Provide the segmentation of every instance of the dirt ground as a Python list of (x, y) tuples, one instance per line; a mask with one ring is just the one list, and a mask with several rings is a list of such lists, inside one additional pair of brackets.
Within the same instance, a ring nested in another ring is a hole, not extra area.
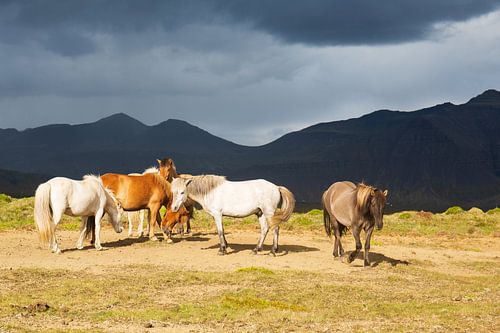
[[(103, 229), (101, 238), (105, 251), (96, 251), (87, 241), (84, 249), (78, 251), (75, 246), (78, 235), (78, 231), (57, 231), (58, 239), (63, 252), (58, 255), (50, 253), (48, 249), (40, 247), (36, 232), (19, 230), (0, 233), (0, 271), (38, 268), (50, 271), (58, 269), (95, 274), (105, 274), (109, 271), (117, 272), (121, 266), (124, 270), (145, 265), (151, 265), (165, 271), (234, 272), (243, 267), (261, 267), (276, 271), (301, 271), (325, 274), (334, 274), (346, 277), (353, 274), (361, 274), (366, 277), (375, 273), (379, 278), (391, 275), (391, 267), (414, 265), (424, 265), (426, 270), (466, 277), (485, 274), (455, 263), (460, 262), (486, 262), (497, 268), (500, 261), (500, 239), (496, 237), (487, 237), (461, 241), (461, 246), (454, 246), (455, 239), (448, 242), (444, 238), (440, 244), (435, 244), (431, 241), (417, 238), (380, 237), (375, 234), (370, 256), (373, 267), (367, 269), (362, 267), (362, 260), (358, 259), (350, 265), (333, 259), (331, 241), (320, 233), (308, 232), (301, 234), (283, 231), (280, 240), (280, 252), (276, 258), (268, 255), (272, 240), (269, 235), (263, 252), (255, 256), (252, 251), (258, 238), (258, 232), (253, 230), (230, 230), (225, 234), (229, 244), (228, 255), (218, 257), (218, 236), (210, 231), (196, 233), (183, 237), (177, 236), (173, 245), (162, 241), (150, 242), (147, 238), (127, 237), (126, 232), (117, 235), (110, 227)], [(91, 329), (110, 331), (226, 331), (223, 326), (208, 326), (197, 323), (175, 324), (146, 328), (140, 324), (122, 323), (115, 323), (109, 328), (105, 322), (93, 327), (75, 321), (73, 329)], [(18, 320), (34, 320), (32, 330), (49, 329), (61, 330), (60, 324), (42, 323), (33, 319), (17, 318), (9, 318), (7, 324), (19, 324)], [(352, 236), (348, 235), (344, 241), (345, 250), (352, 250), (354, 246)], [(245, 326), (245, 331), (259, 330), (257, 327)], [(339, 325), (349, 331), (353, 328)], [(238, 331), (234, 325), (230, 330)], [(494, 269), (493, 274), (497, 274), (498, 270)]]
[[(360, 258), (350, 265), (334, 259), (331, 255), (332, 245), (329, 239), (319, 234), (309, 233), (299, 235), (282, 232), (280, 239), (280, 252), (276, 258), (269, 255), (271, 236), (266, 240), (267, 246), (256, 256), (252, 251), (258, 238), (258, 233), (251, 231), (239, 231), (225, 232), (229, 244), (228, 255), (218, 256), (218, 238), (216, 233), (207, 232), (175, 237), (173, 245), (162, 241), (151, 242), (146, 238), (128, 237), (125, 232), (118, 234), (108, 228), (101, 234), (101, 241), (106, 249), (97, 252), (88, 242), (84, 249), (78, 251), (75, 246), (78, 233), (74, 231), (57, 231), (59, 243), (64, 252), (58, 256), (39, 246), (36, 232), (16, 231), (0, 233), (0, 269), (19, 268), (37, 268), (82, 270), (96, 272), (105, 272), (108, 266), (150, 264), (164, 267), (171, 270), (233, 271), (242, 267), (256, 266), (272, 269), (287, 269), (326, 272), (347, 273), (361, 269), (363, 263)], [(497, 261), (500, 257), (500, 242), (498, 238), (474, 239), (475, 248), (482, 246), (489, 251), (471, 251), (426, 247), (419, 246), (418, 238), (406, 244), (372, 245), (370, 252), (372, 267), (384, 263), (392, 265), (407, 264), (420, 261), (430, 261), (436, 269), (449, 272), (455, 266), (449, 264), (457, 261), (478, 260)], [(349, 236), (342, 240), (347, 251), (354, 248), (353, 238)], [(388, 237), (384, 238), (375, 237), (375, 244), (396, 241)], [(462, 269), (458, 269), (457, 274), (468, 274)]]

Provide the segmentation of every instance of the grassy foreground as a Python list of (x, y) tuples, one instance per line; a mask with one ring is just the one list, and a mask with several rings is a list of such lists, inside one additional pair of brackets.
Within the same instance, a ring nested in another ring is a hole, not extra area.
[[(355, 269), (348, 271), (328, 272), (285, 269), (272, 269), (252, 266), (221, 272), (208, 272), (201, 270), (173, 270), (151, 265), (110, 266), (103, 272), (32, 268), (0, 269), (0, 331), (51, 331), (55, 332), (80, 331), (145, 331), (152, 329), (178, 331), (318, 332), (345, 331), (351, 332), (384, 331), (412, 332), (416, 331), (435, 332), (455, 331), (488, 332), (497, 330), (500, 324), (500, 269), (497, 260), (476, 259), (465, 261), (458, 256), (451, 261), (450, 270), (440, 268), (431, 260), (413, 260), (407, 264), (394, 265), (383, 263), (370, 269)], [(417, 248), (436, 248), (450, 253), (457, 249), (487, 253), (488, 247), (470, 244), (486, 242), (498, 245), (500, 214), (497, 209), (487, 213), (474, 210), (467, 212), (454, 209), (447, 213), (402, 212), (386, 216), (384, 229), (376, 234), (375, 241), (380, 246), (408, 245)], [(0, 231), (35, 230), (32, 215), (33, 198), (12, 199), (0, 197)], [(311, 237), (322, 237), (322, 211), (314, 210), (304, 214), (295, 214), (283, 228), (286, 232)], [(258, 229), (255, 217), (244, 219), (224, 219), (228, 230), (245, 228)], [(203, 212), (197, 212), (192, 226), (197, 230), (214, 230), (212, 220)], [(78, 227), (78, 219), (66, 217), (61, 226), (70, 230)], [(330, 253), (325, 253), (325, 260), (332, 260)], [(461, 243), (469, 244), (460, 249)]]

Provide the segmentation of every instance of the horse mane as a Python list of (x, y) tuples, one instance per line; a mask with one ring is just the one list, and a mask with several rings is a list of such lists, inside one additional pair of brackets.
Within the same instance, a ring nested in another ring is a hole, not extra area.
[(197, 176), (193, 176), (188, 178), (187, 177), (182, 179), (189, 179), (192, 181), (188, 184), (187, 189), (190, 194), (197, 196), (205, 196), (217, 187), (226, 181), (226, 177), (217, 175), (201, 175)]
[(161, 176), (159, 174), (151, 173), (151, 174), (153, 177), (154, 182), (162, 188), (169, 196), (170, 198), (171, 194), (171, 188), (170, 183)]
[(111, 198), (116, 205), (120, 204), (119, 203), (118, 199), (117, 199), (115, 194), (114, 193), (110, 188), (104, 187), (105, 191)]
[(83, 176), (83, 180), (95, 180), (101, 183), (102, 183), (102, 181), (100, 177), (92, 174), (88, 174)]
[(151, 166), (153, 167), (150, 167), (144, 170), (142, 174), (152, 174), (159, 173), (159, 169), (157, 167)]
[(371, 196), (372, 195), (373, 195), (376, 190), (376, 188), (365, 184), (363, 183), (358, 183), (356, 191), (357, 191), (356, 196), (356, 209), (360, 212), (364, 214), (366, 211), (368, 207), (368, 202)]

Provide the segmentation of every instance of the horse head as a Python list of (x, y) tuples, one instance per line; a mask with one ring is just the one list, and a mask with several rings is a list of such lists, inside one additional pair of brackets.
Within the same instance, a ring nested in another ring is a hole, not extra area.
[(157, 160), (159, 167), (160, 171), (160, 175), (166, 179), (167, 181), (172, 182), (173, 178), (176, 178), (178, 175), (176, 171), (176, 167), (174, 161), (170, 158), (163, 158), (162, 160), (158, 159)]
[(186, 201), (188, 197), (187, 192), (187, 187), (192, 180), (190, 179), (178, 178), (174, 178), (171, 184), (172, 197), (172, 201), (171, 208), (172, 212), (177, 212), (180, 208)]
[(356, 207), (357, 206), (358, 210), (362, 216), (366, 216), (373, 219), (378, 230), (381, 230), (383, 226), (383, 216), (386, 200), (388, 194), (388, 190), (382, 191), (374, 187), (363, 184), (358, 184), (357, 201)]
[(172, 207), (167, 207), (166, 213), (165, 214), (161, 222), (161, 227), (164, 233), (170, 238), (173, 230), (175, 226), (179, 223), (181, 223), (181, 216), (189, 213), (188, 211), (183, 204), (181, 206), (177, 212), (173, 212), (171, 208)]
[(123, 230), (123, 228), (121, 220), (121, 214), (122, 210), (121, 205), (119, 202), (110, 190), (106, 188), (105, 190), (107, 198), (105, 209), (106, 213), (110, 216), (111, 224), (113, 225), (114, 229), (117, 233), (121, 233)]
[(370, 212), (374, 219), (378, 230), (381, 230), (383, 227), (383, 217), (386, 200), (388, 194), (388, 190), (382, 191), (378, 189), (371, 190), (369, 208)]

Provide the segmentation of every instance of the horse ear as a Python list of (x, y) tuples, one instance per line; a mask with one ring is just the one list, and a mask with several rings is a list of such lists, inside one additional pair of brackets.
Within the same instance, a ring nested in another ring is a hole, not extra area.
[(387, 197), (388, 195), (388, 190), (387, 189), (383, 191), (384, 196)]
[(158, 164), (161, 166), (161, 160), (160, 159), (156, 159)]
[(185, 183), (186, 187), (191, 183), (192, 179), (187, 179)]

